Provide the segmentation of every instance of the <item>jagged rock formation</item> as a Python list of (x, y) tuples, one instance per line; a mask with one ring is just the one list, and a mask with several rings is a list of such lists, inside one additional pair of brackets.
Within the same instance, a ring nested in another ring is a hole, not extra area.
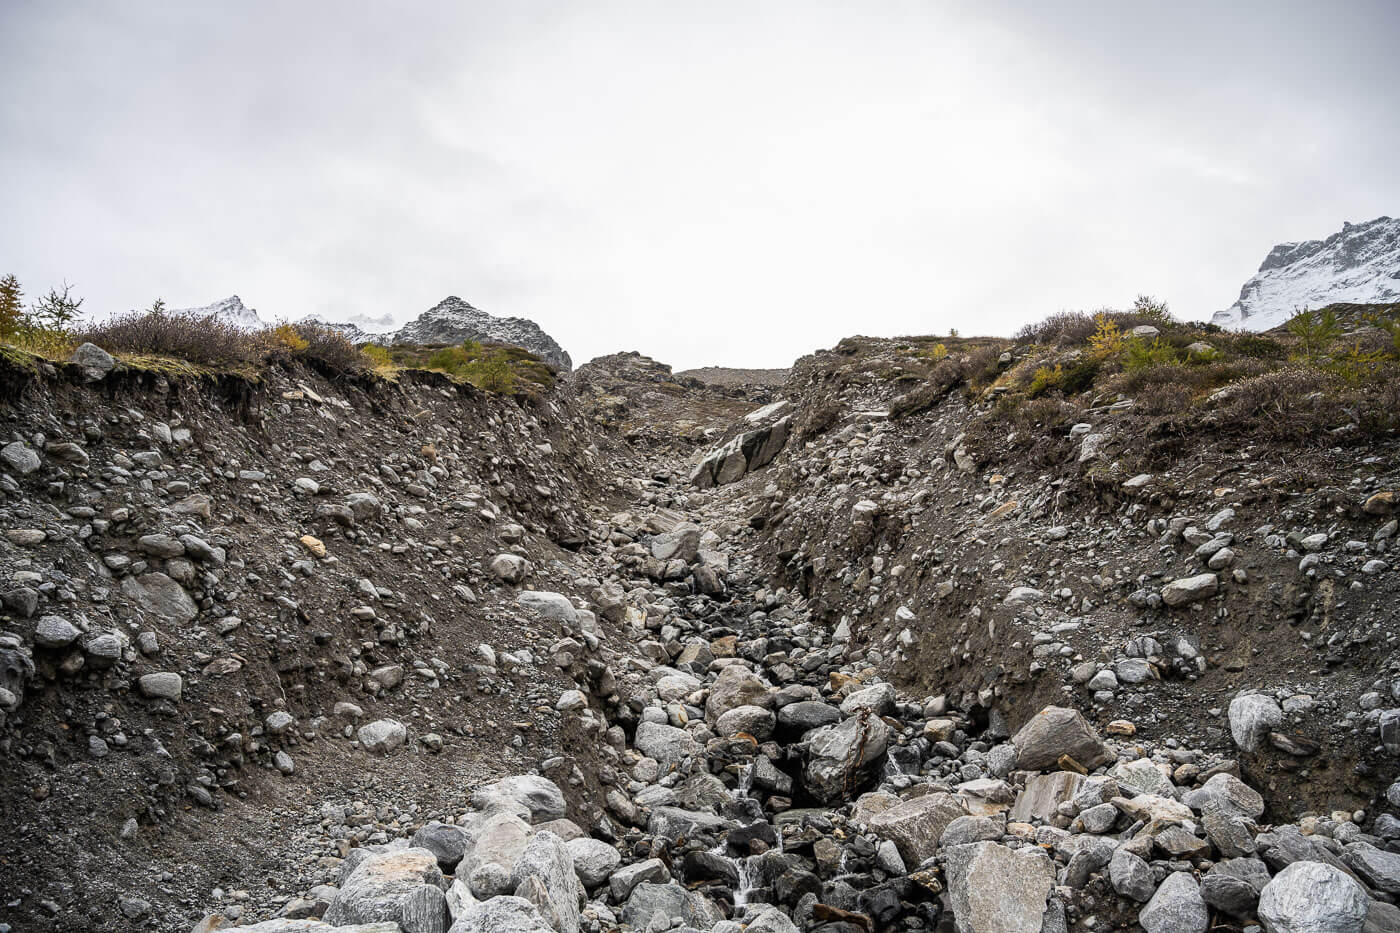
[(557, 342), (532, 321), (516, 317), (500, 318), (479, 310), (456, 296), (450, 296), (397, 331), (392, 342), (414, 344), (440, 344), (459, 343), (468, 339), (509, 344), (526, 349), (560, 371), (569, 371), (572, 367), (572, 360)]
[(786, 445), (791, 429), (791, 418), (783, 414), (791, 407), (787, 401), (778, 401), (750, 413), (744, 417), (745, 430), (701, 457), (690, 475), (690, 482), (701, 489), (738, 481), (746, 474), (769, 464)]
[(1382, 303), (1400, 301), (1400, 219), (1384, 216), (1362, 224), (1344, 223), (1342, 230), (1322, 240), (1283, 243), (1273, 247), (1255, 276), (1245, 283), (1235, 304), (1213, 316), (1212, 323), (1229, 328), (1266, 331), (1283, 323), (1299, 311), (1339, 303)]

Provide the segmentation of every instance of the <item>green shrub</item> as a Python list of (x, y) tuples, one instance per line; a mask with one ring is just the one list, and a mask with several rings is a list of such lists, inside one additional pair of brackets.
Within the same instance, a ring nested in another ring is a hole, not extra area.
[(1123, 341), (1120, 358), (1124, 369), (1130, 372), (1141, 370), (1154, 365), (1173, 363), (1177, 361), (1177, 352), (1174, 347), (1158, 338), (1149, 343), (1141, 337), (1129, 336)]
[(1299, 341), (1299, 357), (1309, 360), (1318, 358), (1341, 335), (1341, 328), (1335, 313), (1329, 309), (1319, 312), (1304, 310), (1297, 314), (1286, 323), (1286, 330)]

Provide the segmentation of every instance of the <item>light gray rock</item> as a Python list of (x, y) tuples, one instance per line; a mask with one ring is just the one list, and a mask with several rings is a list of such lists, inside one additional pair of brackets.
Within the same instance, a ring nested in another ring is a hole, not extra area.
[(172, 672), (158, 672), (140, 676), (138, 680), (138, 687), (141, 693), (148, 698), (178, 701), (182, 695), (183, 680), (179, 674)]
[(768, 907), (748, 923), (746, 929), (747, 933), (799, 933), (798, 928), (786, 914), (779, 907)]
[(1259, 899), (1258, 915), (1268, 933), (1361, 933), (1367, 916), (1368, 898), (1361, 884), (1338, 868), (1317, 861), (1296, 861), (1283, 868), (1265, 887)]
[(652, 556), (662, 561), (681, 560), (688, 563), (694, 560), (698, 553), (701, 534), (701, 529), (696, 525), (683, 522), (670, 531), (656, 535), (651, 539), (650, 546)]
[(1111, 757), (1098, 734), (1078, 710), (1061, 707), (1047, 706), (1025, 723), (1011, 740), (1018, 750), (1018, 767), (1027, 770), (1044, 770), (1054, 766), (1062, 755), (1068, 755), (1085, 768), (1092, 769), (1105, 762)]
[(702, 894), (690, 891), (675, 883), (657, 884), (644, 882), (636, 886), (628, 897), (622, 913), (624, 922), (636, 930), (646, 930), (657, 915), (666, 920), (668, 927), (679, 921), (681, 925), (707, 931), (725, 919), (717, 905)]
[(625, 902), (637, 886), (643, 883), (665, 884), (671, 880), (670, 874), (665, 865), (660, 859), (652, 858), (616, 869), (609, 878), (609, 890), (615, 903)]
[(772, 712), (761, 707), (745, 705), (727, 711), (716, 719), (715, 730), (720, 736), (731, 736), (741, 733), (748, 734), (761, 743), (772, 737), (776, 720)]
[(597, 839), (584, 837), (569, 840), (566, 845), (573, 859), (575, 870), (581, 882), (590, 890), (605, 883), (621, 863), (621, 855), (615, 847)]
[(1209, 912), (1197, 882), (1189, 872), (1179, 871), (1168, 875), (1138, 915), (1139, 922), (1147, 933), (1205, 933), (1209, 925)]
[(880, 837), (894, 842), (907, 866), (917, 866), (938, 851), (940, 837), (953, 821), (969, 814), (965, 800), (955, 795), (943, 793), (931, 793), (902, 802), (874, 816), (868, 823), (869, 831)]
[(85, 342), (78, 346), (70, 358), (69, 362), (78, 366), (83, 377), (86, 382), (92, 382), (102, 380), (115, 367), (116, 361), (107, 351), (89, 342)]
[(75, 625), (65, 618), (52, 614), (41, 616), (36, 624), (34, 635), (35, 644), (40, 647), (53, 650), (65, 648), (78, 639), (82, 633)]
[(565, 843), (551, 831), (543, 830), (535, 833), (513, 866), (511, 878), (516, 895), (534, 903), (545, 920), (557, 933), (579, 933), (580, 907), (585, 897), (584, 889), (577, 874), (573, 859)]
[(1042, 933), (1047, 906), (1047, 899), (1055, 883), (1054, 865), (1044, 851), (1036, 847), (1025, 847), (1014, 850), (994, 842), (980, 842), (968, 845), (953, 846), (945, 850), (948, 896), (958, 933)]
[(357, 732), (358, 741), (365, 750), (373, 753), (386, 755), (407, 741), (407, 730), (403, 723), (393, 719), (379, 719), (361, 726)]
[(637, 726), (634, 737), (634, 746), (639, 752), (655, 760), (665, 769), (676, 767), (685, 759), (698, 754), (702, 751), (701, 747), (689, 733), (679, 728), (660, 723), (644, 721)]
[(446, 885), (435, 855), (426, 849), (405, 848), (371, 855), (361, 861), (341, 886), (323, 919), (329, 924), (340, 925), (388, 921), (398, 923), (405, 933), (446, 933), (450, 920), (444, 889)]
[(517, 597), (517, 604), (538, 619), (558, 623), (573, 631), (579, 631), (579, 613), (571, 601), (562, 594), (554, 592), (527, 590), (521, 592)]
[(1109, 879), (1115, 891), (1122, 896), (1140, 902), (1147, 902), (1156, 891), (1156, 882), (1151, 868), (1144, 859), (1120, 846), (1114, 853), (1109, 862)]
[(553, 929), (543, 918), (534, 904), (523, 898), (512, 896), (501, 896), (469, 905), (457, 916), (450, 929), (450, 933), (554, 933)]
[(502, 582), (509, 584), (518, 584), (526, 578), (530, 571), (530, 562), (518, 555), (510, 554), (499, 554), (491, 560), (489, 567), (493, 575)]
[(39, 453), (22, 442), (16, 441), (5, 445), (0, 451), (0, 460), (9, 470), (22, 475), (26, 475), (39, 469), (42, 463)]
[(516, 775), (501, 779), (474, 791), (471, 797), (472, 806), (480, 810), (507, 809), (522, 806), (528, 809), (531, 821), (537, 823), (562, 819), (566, 816), (567, 804), (562, 791), (553, 781), (538, 775)]
[[(468, 828), (470, 836), (474, 837), (474, 844), (467, 849), (457, 871), (457, 875), (466, 874), (470, 876), (481, 866), (494, 864), (505, 870), (504, 883), (509, 881), (509, 874), (517, 859), (526, 847), (530, 834), (530, 825), (516, 813), (499, 810), (488, 814), (478, 822)], [(479, 889), (474, 881), (471, 889), (479, 896), (491, 896)], [(497, 888), (492, 894), (502, 892)]]
[(1269, 733), (1279, 728), (1283, 720), (1282, 710), (1277, 701), (1271, 697), (1260, 694), (1244, 694), (1235, 697), (1229, 705), (1228, 716), (1232, 738), (1238, 747), (1247, 752), (1254, 752), (1266, 741)]
[(1393, 895), (1400, 894), (1400, 854), (1380, 849), (1364, 841), (1358, 841), (1345, 845), (1343, 860), (1368, 884), (1375, 889)]
[(1164, 586), (1160, 594), (1163, 602), (1168, 606), (1174, 608), (1200, 601), (1216, 594), (1219, 589), (1219, 577), (1214, 573), (1205, 573), (1176, 580)]

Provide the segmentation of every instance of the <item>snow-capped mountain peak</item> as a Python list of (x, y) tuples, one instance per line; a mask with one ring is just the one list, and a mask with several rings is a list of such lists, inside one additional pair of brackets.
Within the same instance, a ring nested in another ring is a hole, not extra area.
[(205, 306), (180, 309), (172, 309), (170, 313), (203, 317), (212, 316), (246, 330), (256, 330), (266, 327), (267, 323), (259, 316), (256, 310), (246, 307), (237, 294)]
[(456, 343), (468, 339), (483, 340), (514, 345), (530, 351), (558, 370), (568, 371), (572, 368), (571, 358), (556, 341), (533, 321), (517, 317), (497, 317), (478, 309), (456, 296), (450, 296), (404, 326), (394, 337), (394, 342), (402, 344), (435, 344)]
[(1384, 216), (1362, 224), (1343, 223), (1342, 230), (1322, 240), (1280, 243), (1271, 250), (1256, 275), (1246, 282), (1235, 305), (1214, 315), (1211, 322), (1227, 328), (1266, 330), (1284, 323), (1298, 311), (1339, 302), (1372, 303), (1400, 301), (1400, 219)]

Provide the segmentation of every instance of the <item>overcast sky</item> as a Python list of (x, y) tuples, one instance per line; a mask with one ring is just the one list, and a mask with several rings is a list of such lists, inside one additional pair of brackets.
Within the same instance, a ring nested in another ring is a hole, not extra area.
[(1400, 4), (1396, 0), (1148, 2), (710, 0), (610, 2), (185, 2), (0, 2), (0, 272), (15, 272), (31, 295), (67, 278), (96, 313), (146, 306), (159, 295), (172, 307), (206, 304), (235, 292), (265, 317), (405, 321), (452, 293), (493, 314), (532, 317), (580, 361), (632, 348), (677, 365), (781, 365), (849, 334), (1005, 333), (1055, 310), (1123, 306), (1141, 291), (1166, 299), (1179, 317), (1202, 318), (1228, 305), (1276, 241), (1321, 238), (1350, 222), (1400, 212)]

